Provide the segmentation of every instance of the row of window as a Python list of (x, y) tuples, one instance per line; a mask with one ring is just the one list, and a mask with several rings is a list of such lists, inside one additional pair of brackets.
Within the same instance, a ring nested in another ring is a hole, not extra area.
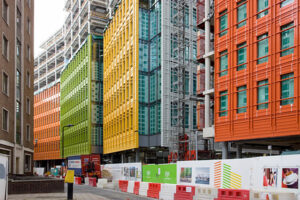
[[(282, 75), (281, 76), (281, 90), (280, 105), (286, 105), (293, 104), (294, 102), (294, 73), (290, 73)], [(256, 106), (257, 110), (267, 109), (269, 105), (269, 82), (267, 78), (266, 80), (264, 80), (258, 81), (257, 86), (257, 99)], [(237, 102), (236, 113), (243, 113), (247, 112), (247, 86), (245, 85), (237, 87), (237, 96), (236, 94)], [(229, 115), (228, 114), (228, 90), (225, 90), (220, 92), (219, 100), (220, 104), (219, 111), (219, 115), (220, 117)]]
[[(247, 22), (247, 0), (239, 0), (241, 1), (237, 1), (237, 27), (238, 28), (245, 26)], [(227, 9), (219, 13), (220, 17), (219, 26), (219, 31), (220, 31), (219, 35), (220, 37), (226, 35), (228, 31), (228, 11)], [(269, 13), (268, 9), (269, 5), (269, 0), (257, 0), (257, 19), (261, 18), (265, 16)], [(294, 2), (294, 0), (284, 0), (280, 3), (280, 7), (283, 7), (288, 5)]]
[[(8, 132), (9, 130), (9, 111), (7, 109), (3, 108), (2, 109), (2, 130)], [(29, 141), (30, 141), (30, 125), (26, 125), (26, 140)]]
[[(9, 77), (7, 73), (3, 72), (2, 75), (2, 92), (7, 96), (9, 96)], [(26, 86), (30, 88), (30, 75), (29, 71), (27, 71), (26, 76)]]
[[(280, 55), (281, 57), (289, 55), (294, 53), (294, 22), (292, 22), (281, 26), (281, 50)], [(257, 39), (257, 64), (261, 64), (267, 62), (268, 62), (269, 47), (268, 34), (269, 33), (265, 33), (263, 34), (258, 36)], [(237, 45), (237, 71), (239, 71), (247, 68), (247, 44), (248, 43), (244, 42)], [(220, 71), (219, 75), (220, 77), (224, 76), (228, 74), (228, 50), (224, 50), (219, 53), (220, 57), (219, 61), (220, 63)]]

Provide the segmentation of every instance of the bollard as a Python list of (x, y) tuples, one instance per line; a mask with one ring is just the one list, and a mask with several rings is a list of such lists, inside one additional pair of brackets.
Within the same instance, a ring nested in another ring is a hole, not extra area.
[(68, 189), (67, 195), (67, 199), (69, 200), (73, 200), (73, 183), (68, 183), (67, 186), (68, 184), (68, 188), (67, 191)]

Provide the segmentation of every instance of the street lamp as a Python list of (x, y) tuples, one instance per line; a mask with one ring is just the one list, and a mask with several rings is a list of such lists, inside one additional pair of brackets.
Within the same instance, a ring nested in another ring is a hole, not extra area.
[(62, 131), (62, 157), (64, 166), (65, 166), (64, 151), (64, 130), (65, 128), (69, 128), (75, 126), (73, 124), (69, 124), (65, 126), (63, 126)]

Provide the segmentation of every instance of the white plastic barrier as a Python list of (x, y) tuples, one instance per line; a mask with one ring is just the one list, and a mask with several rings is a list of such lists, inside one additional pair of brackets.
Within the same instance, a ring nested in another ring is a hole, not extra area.
[(250, 193), (250, 199), (253, 200), (298, 200), (297, 197), (297, 196), (295, 193), (286, 191), (270, 190), (251, 190)]
[(213, 199), (218, 198), (218, 189), (210, 187), (205, 187), (197, 186), (195, 189), (195, 197), (194, 195), (193, 200), (215, 200)]
[(7, 192), (8, 190), (8, 179), (7, 181), (8, 173), (8, 158), (3, 156), (0, 156), (0, 199), (3, 200), (7, 200), (8, 196)]
[(97, 187), (99, 188), (103, 188), (106, 187), (106, 186), (108, 182), (108, 180), (106, 179), (98, 179)]
[(176, 184), (161, 184), (161, 190), (159, 195), (159, 199), (164, 200), (172, 200), (174, 199), (174, 195), (176, 192)]
[(128, 183), (128, 187), (127, 192), (129, 193), (133, 193), (134, 191), (134, 185), (135, 181), (129, 181)]
[(84, 178), (85, 184), (84, 182), (85, 185), (89, 185), (89, 178), (87, 177)]
[(149, 187), (149, 183), (147, 182), (140, 182), (140, 186), (139, 193), (140, 196), (147, 196), (147, 192)]

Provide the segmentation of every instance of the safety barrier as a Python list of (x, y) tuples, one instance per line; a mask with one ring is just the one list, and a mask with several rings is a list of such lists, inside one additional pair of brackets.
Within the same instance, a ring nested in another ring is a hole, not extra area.
[(128, 188), (128, 180), (119, 180), (119, 187), (120, 191), (125, 192), (127, 192)]
[(218, 200), (233, 200), (231, 199), (240, 200), (250, 200), (250, 191), (248, 190), (232, 189), (218, 189)]
[(136, 182), (132, 181), (129, 181), (128, 183), (128, 187), (127, 192), (129, 193), (133, 193), (134, 191), (134, 183)]
[(159, 199), (159, 194), (161, 190), (161, 184), (159, 183), (149, 183), (149, 187), (147, 193), (147, 197), (149, 197)]
[(213, 199), (218, 198), (218, 189), (209, 187), (203, 187), (197, 186), (195, 189), (195, 197), (194, 195), (193, 200), (215, 200)]
[(265, 200), (269, 199), (276, 200), (296, 200), (298, 199), (296, 194), (291, 192), (282, 191), (274, 190), (275, 191), (269, 190), (251, 190), (250, 193), (250, 199), (253, 200)]
[(84, 183), (85, 185), (89, 185), (89, 177), (85, 177), (84, 179)]
[(96, 187), (97, 185), (97, 179), (94, 177), (89, 177), (89, 186)]
[(139, 195), (140, 185), (140, 181), (139, 183), (138, 181), (134, 183), (134, 188), (133, 192), (134, 194)]
[(80, 185), (82, 184), (81, 177), (75, 177), (75, 184)]
[(97, 187), (99, 188), (103, 188), (106, 187), (107, 183), (108, 185), (108, 180), (106, 179), (98, 179)]
[(161, 190), (159, 195), (160, 199), (167, 200), (172, 200), (174, 199), (174, 195), (176, 192), (176, 184), (161, 184)]
[(195, 194), (195, 186), (191, 186), (177, 185), (176, 188), (176, 193), (174, 195), (174, 200), (193, 200), (193, 198)]
[(139, 193), (140, 196), (147, 196), (148, 186), (149, 188), (149, 183), (145, 182), (140, 182), (140, 186)]

